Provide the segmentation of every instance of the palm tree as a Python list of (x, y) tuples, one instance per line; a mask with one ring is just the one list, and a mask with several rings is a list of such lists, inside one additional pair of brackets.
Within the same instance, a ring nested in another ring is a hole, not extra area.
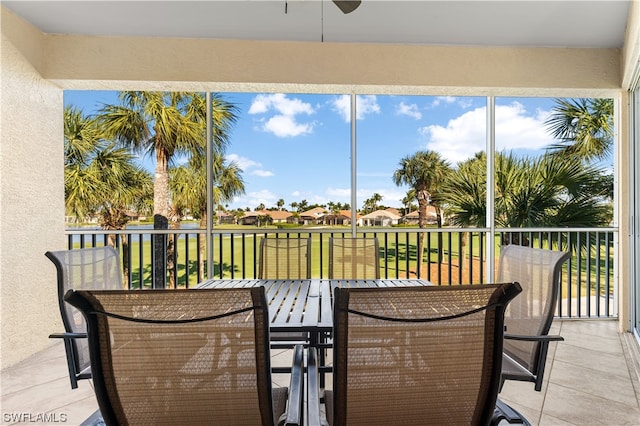
[[(126, 213), (131, 210), (143, 213), (150, 210), (152, 193), (152, 180), (150, 174), (133, 162), (134, 158), (127, 150), (115, 147), (114, 143), (103, 139), (95, 121), (84, 116), (75, 108), (67, 107), (64, 112), (65, 174), (65, 203), (67, 211), (77, 217), (83, 218), (90, 214), (98, 214), (100, 227), (105, 230), (124, 230), (130, 218)], [(124, 285), (128, 286), (129, 271), (128, 240), (122, 236)], [(115, 235), (108, 235), (108, 245), (115, 246)]]
[(374, 193), (371, 198), (366, 199), (363, 204), (363, 213), (370, 213), (377, 210), (378, 208), (379, 202), (382, 201), (383, 197), (378, 193)]
[[(106, 105), (101, 110), (98, 117), (107, 135), (122, 144), (136, 150), (155, 154), (154, 209), (154, 229), (167, 229), (169, 219), (169, 166), (176, 155), (206, 156), (206, 100), (202, 94), (183, 92), (154, 92), (126, 91), (119, 94), (122, 105)], [(230, 126), (236, 121), (235, 107), (225, 101), (218, 95), (212, 95), (212, 126), (213, 148), (216, 153), (224, 152), (228, 142)], [(155, 280), (154, 287), (164, 287), (165, 273), (164, 266), (165, 256), (157, 255), (154, 260)], [(159, 235), (154, 240), (154, 253), (165, 253), (165, 238)], [(171, 253), (167, 253), (167, 258), (171, 257)]]
[[(571, 157), (561, 157), (554, 155), (546, 155), (536, 158), (517, 158), (511, 154), (497, 153), (495, 161), (495, 226), (500, 227), (520, 228), (525, 227), (593, 227), (608, 223), (611, 218), (611, 213), (605, 202), (608, 190), (607, 182), (608, 178), (600, 168), (582, 162)], [(443, 188), (443, 196), (447, 201), (447, 209), (453, 225), (482, 227), (486, 226), (486, 157), (483, 152), (472, 159), (458, 165), (457, 171), (449, 176)], [(512, 241), (511, 235), (504, 235), (505, 241), (526, 244), (526, 241)]]
[(578, 99), (555, 99), (556, 104), (551, 115), (545, 122), (552, 136), (560, 141), (552, 146), (549, 151), (561, 156), (576, 156), (585, 160), (604, 159), (610, 155), (613, 145), (613, 99), (580, 98)]
[[(203, 157), (195, 156), (190, 158), (189, 163), (185, 166), (170, 169), (170, 183), (172, 206), (177, 211), (191, 210), (200, 220), (200, 228), (206, 228), (207, 222), (207, 190), (206, 161)], [(217, 153), (213, 156), (212, 169), (213, 192), (212, 196), (214, 204), (224, 203), (232, 200), (237, 196), (244, 194), (245, 190), (244, 182), (241, 175), (242, 171), (235, 162), (229, 162), (221, 155)], [(198, 281), (202, 280), (205, 275), (206, 244), (204, 239), (200, 239), (200, 262), (198, 266)]]
[(234, 217), (234, 221), (237, 225), (241, 219), (245, 216), (245, 211), (243, 211), (240, 207), (233, 212)]
[[(97, 118), (100, 122), (107, 136), (136, 151), (155, 155), (154, 206), (154, 229), (167, 229), (169, 213), (169, 191), (168, 172), (170, 164), (175, 155), (186, 154), (197, 151), (204, 155), (204, 124), (189, 106), (195, 94), (182, 92), (157, 92), (125, 91), (118, 94), (122, 105), (106, 105), (101, 109)], [(165, 275), (164, 263), (166, 250), (164, 235), (153, 236), (155, 258), (153, 262), (156, 279), (153, 287), (164, 287)]]
[(332, 209), (330, 210), (333, 220), (333, 225), (335, 226), (337, 223), (338, 218), (341, 212), (340, 206), (338, 204), (334, 204)]
[(442, 190), (442, 195), (446, 202), (445, 207), (448, 213), (451, 224), (456, 226), (467, 227), (471, 226), (480, 227), (486, 227), (486, 156), (484, 152), (480, 152), (470, 159), (458, 164), (455, 173), (451, 173), (444, 184)]
[(416, 200), (415, 190), (410, 188), (407, 192), (405, 197), (404, 197), (400, 200), (404, 207), (404, 214), (406, 215), (410, 213), (411, 213), (411, 209), (413, 205), (412, 203), (415, 198)]
[[(220, 95), (215, 93), (211, 95), (212, 141), (212, 200), (215, 206), (231, 200), (236, 196), (244, 193), (244, 183), (240, 177), (241, 171), (234, 162), (229, 166), (224, 158), (224, 154), (229, 143), (230, 130), (237, 119), (237, 107), (223, 99)], [(187, 167), (179, 167), (171, 172), (172, 180), (170, 187), (172, 198), (171, 210), (176, 213), (176, 220), (171, 222), (179, 228), (179, 220), (186, 209), (194, 212), (196, 217), (200, 217), (200, 228), (206, 228), (207, 221), (206, 156), (201, 154), (206, 150), (206, 141), (204, 133), (199, 145), (189, 149), (190, 157)], [(206, 127), (207, 109), (206, 98), (200, 94), (194, 93), (186, 107), (187, 116)], [(202, 280), (204, 276), (206, 252), (206, 241), (202, 238), (199, 243), (200, 261), (198, 267), (198, 281)], [(173, 253), (175, 249), (175, 236), (169, 239), (168, 254), (168, 270), (173, 273)], [(171, 281), (176, 273), (170, 274)]]
[[(441, 158), (440, 154), (434, 151), (419, 151), (412, 155), (402, 158), (399, 163), (400, 168), (395, 170), (392, 179), (397, 186), (407, 185), (414, 189), (418, 203), (419, 223), (419, 228), (426, 228), (426, 224), (427, 206), (431, 203), (435, 207), (438, 214), (438, 226), (441, 227), (442, 223), (440, 211), (440, 188), (450, 169), (449, 164)], [(417, 265), (418, 270), (421, 270), (424, 245), (424, 233), (420, 232), (418, 240)], [(439, 238), (442, 239), (442, 234), (438, 233)], [(438, 247), (442, 247), (441, 240)]]
[(265, 214), (259, 214), (256, 216), (257, 226), (261, 227), (263, 223), (267, 226), (273, 222), (273, 218), (268, 214), (264, 213)]

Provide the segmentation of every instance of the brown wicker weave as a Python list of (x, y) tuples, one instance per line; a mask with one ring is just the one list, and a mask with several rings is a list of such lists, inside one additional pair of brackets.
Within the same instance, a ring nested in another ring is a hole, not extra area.
[(275, 389), (272, 396), (268, 327), (268, 311), (263, 287), (233, 289), (118, 291), (70, 291), (64, 299), (83, 311), (87, 319), (96, 396), (105, 422), (111, 425), (273, 425), (284, 411), (287, 388)]
[(64, 339), (69, 375), (72, 389), (78, 387), (78, 380), (91, 378), (90, 360), (88, 342), (86, 338), (86, 326), (82, 313), (69, 304), (64, 302), (63, 298), (67, 291), (71, 289), (122, 289), (122, 272), (117, 251), (109, 246), (101, 247), (63, 251), (49, 251), (44, 254), (56, 265), (57, 275), (59, 305), (65, 332), (52, 334), (48, 337)]
[(509, 301), (521, 291), (517, 283), (500, 284), (446, 287), (358, 288), (336, 288), (334, 304), (334, 391), (325, 393), (327, 416), (331, 425), (487, 425), (493, 416), (500, 378), (504, 309)]
[(515, 245), (509, 245), (501, 248), (498, 281), (517, 281), (523, 289), (522, 294), (509, 305), (505, 317), (506, 333), (504, 345), (504, 353), (502, 383), (508, 379), (534, 382), (536, 391), (541, 390), (549, 341), (564, 340), (559, 336), (548, 336), (556, 307), (561, 278), (561, 270), (563, 263), (569, 259), (570, 253), (559, 251), (533, 248)]
[(260, 252), (259, 275), (259, 279), (307, 279), (311, 278), (310, 257), (310, 248), (311, 246), (309, 238), (263, 238), (261, 241)]
[(329, 279), (380, 279), (380, 272), (379, 245), (377, 238), (330, 238), (329, 243)]
[[(294, 280), (311, 278), (311, 262), (310, 251), (311, 245), (310, 238), (262, 238), (260, 248), (259, 279), (283, 279)], [(308, 343), (310, 338), (307, 332), (271, 332), (271, 348), (286, 348), (301, 343)]]

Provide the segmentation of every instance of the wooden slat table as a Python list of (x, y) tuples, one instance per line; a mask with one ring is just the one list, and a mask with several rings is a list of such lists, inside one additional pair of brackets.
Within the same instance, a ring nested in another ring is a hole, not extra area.
[(293, 280), (265, 280), (251, 279), (229, 280), (211, 279), (198, 284), (197, 288), (224, 288), (264, 286), (267, 300), (269, 306), (270, 330), (278, 332), (308, 332), (310, 336), (310, 346), (318, 348), (320, 365), (319, 364), (321, 386), (324, 386), (324, 373), (331, 371), (331, 367), (326, 366), (325, 359), (325, 350), (331, 346), (331, 339), (333, 324), (332, 304), (333, 300), (333, 289), (337, 287), (371, 287), (375, 288), (417, 286), (433, 285), (428, 281), (415, 279), (344, 280), (323, 280), (315, 279)]
[(293, 280), (267, 280), (249, 279), (229, 280), (211, 279), (198, 284), (197, 288), (223, 288), (264, 286), (269, 307), (270, 325), (270, 330), (287, 332), (304, 331), (320, 336), (331, 332), (333, 324), (332, 311), (333, 289), (337, 287), (375, 287), (379, 288), (388, 287), (398, 287), (431, 285), (430, 281), (413, 279), (346, 280), (321, 280), (315, 279)]
[(269, 307), (270, 331), (276, 331), (289, 332), (304, 331), (316, 336), (318, 331), (320, 298), (319, 293), (320, 280), (227, 280), (211, 279), (198, 284), (197, 288), (230, 288), (264, 286), (267, 300)]

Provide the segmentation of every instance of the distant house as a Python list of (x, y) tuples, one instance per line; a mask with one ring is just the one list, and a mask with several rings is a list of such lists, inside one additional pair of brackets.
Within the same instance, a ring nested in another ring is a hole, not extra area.
[(394, 212), (388, 210), (377, 210), (366, 215), (362, 216), (362, 222), (363, 226), (389, 226), (398, 224), (401, 218), (401, 215), (393, 213)]
[(395, 215), (401, 218), (403, 215), (400, 210), (395, 208), (389, 207), (384, 210)]
[(217, 218), (217, 223), (222, 224), (233, 224), (235, 223), (235, 219), (234, 214), (229, 212), (223, 211), (216, 211), (215, 214), (216, 220)]
[(293, 216), (291, 212), (279, 210), (268, 210), (264, 212), (271, 217), (273, 221), (273, 223), (286, 223)]
[(300, 219), (304, 225), (315, 224), (321, 223), (324, 216), (328, 213), (327, 210), (321, 207), (317, 207), (300, 213)]
[[(412, 224), (417, 225), (419, 222), (419, 215), (417, 210), (402, 217), (402, 221), (407, 224)], [(437, 214), (435, 208), (432, 206), (427, 206), (427, 211), (426, 224), (437, 224)]]
[(285, 223), (292, 215), (289, 211), (266, 210), (262, 210), (260, 211), (251, 211), (245, 212), (244, 216), (239, 220), (239, 223), (245, 225), (258, 225), (258, 217), (267, 215), (272, 218), (272, 223)]
[[(332, 213), (326, 214), (328, 215), (323, 216), (323, 223), (327, 225), (351, 225), (351, 210), (340, 210), (340, 212), (336, 214)], [(356, 225), (362, 225), (362, 219), (360, 215), (356, 212)]]

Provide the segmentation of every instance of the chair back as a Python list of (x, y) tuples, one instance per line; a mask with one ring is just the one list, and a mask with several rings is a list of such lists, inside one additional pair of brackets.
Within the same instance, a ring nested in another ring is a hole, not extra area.
[(126, 291), (70, 291), (64, 298), (83, 312), (87, 320), (95, 391), (101, 412), (106, 423), (116, 425), (134, 424), (167, 425), (187, 424), (198, 425), (274, 424), (272, 403), (268, 327), (268, 309), (263, 287), (248, 288)]
[(334, 303), (334, 372), (333, 411), (332, 425), (407, 424), (435, 424), (486, 425), (492, 417), (497, 398), (501, 367), (504, 311), (507, 303), (521, 290), (516, 282), (506, 284), (380, 288), (336, 288)]
[[(523, 336), (544, 336), (548, 334), (552, 323), (560, 288), (562, 264), (569, 259), (570, 253), (559, 251), (535, 248), (517, 245), (508, 245), (501, 248), (498, 275), (498, 281), (511, 281), (518, 282), (522, 288), (522, 294), (509, 305), (505, 315), (506, 333)], [(506, 339), (504, 345), (504, 353), (536, 376), (546, 357), (541, 357), (540, 353), (546, 343), (539, 341), (529, 341)]]
[(259, 267), (259, 279), (310, 279), (311, 275), (310, 238), (262, 238), (260, 246)]
[[(59, 306), (65, 331), (69, 333), (86, 333), (86, 324), (82, 315), (77, 309), (64, 301), (64, 296), (69, 289), (122, 289), (122, 272), (118, 252), (110, 246), (92, 248), (46, 252), (45, 254), (55, 265), (57, 272), (58, 298)], [(90, 378), (90, 360), (87, 338), (69, 339), (67, 343), (67, 356), (69, 363), (70, 377), (73, 388), (77, 387), (77, 380), (81, 378)]]
[(377, 238), (329, 238), (329, 279), (380, 279), (380, 272), (379, 245)]

